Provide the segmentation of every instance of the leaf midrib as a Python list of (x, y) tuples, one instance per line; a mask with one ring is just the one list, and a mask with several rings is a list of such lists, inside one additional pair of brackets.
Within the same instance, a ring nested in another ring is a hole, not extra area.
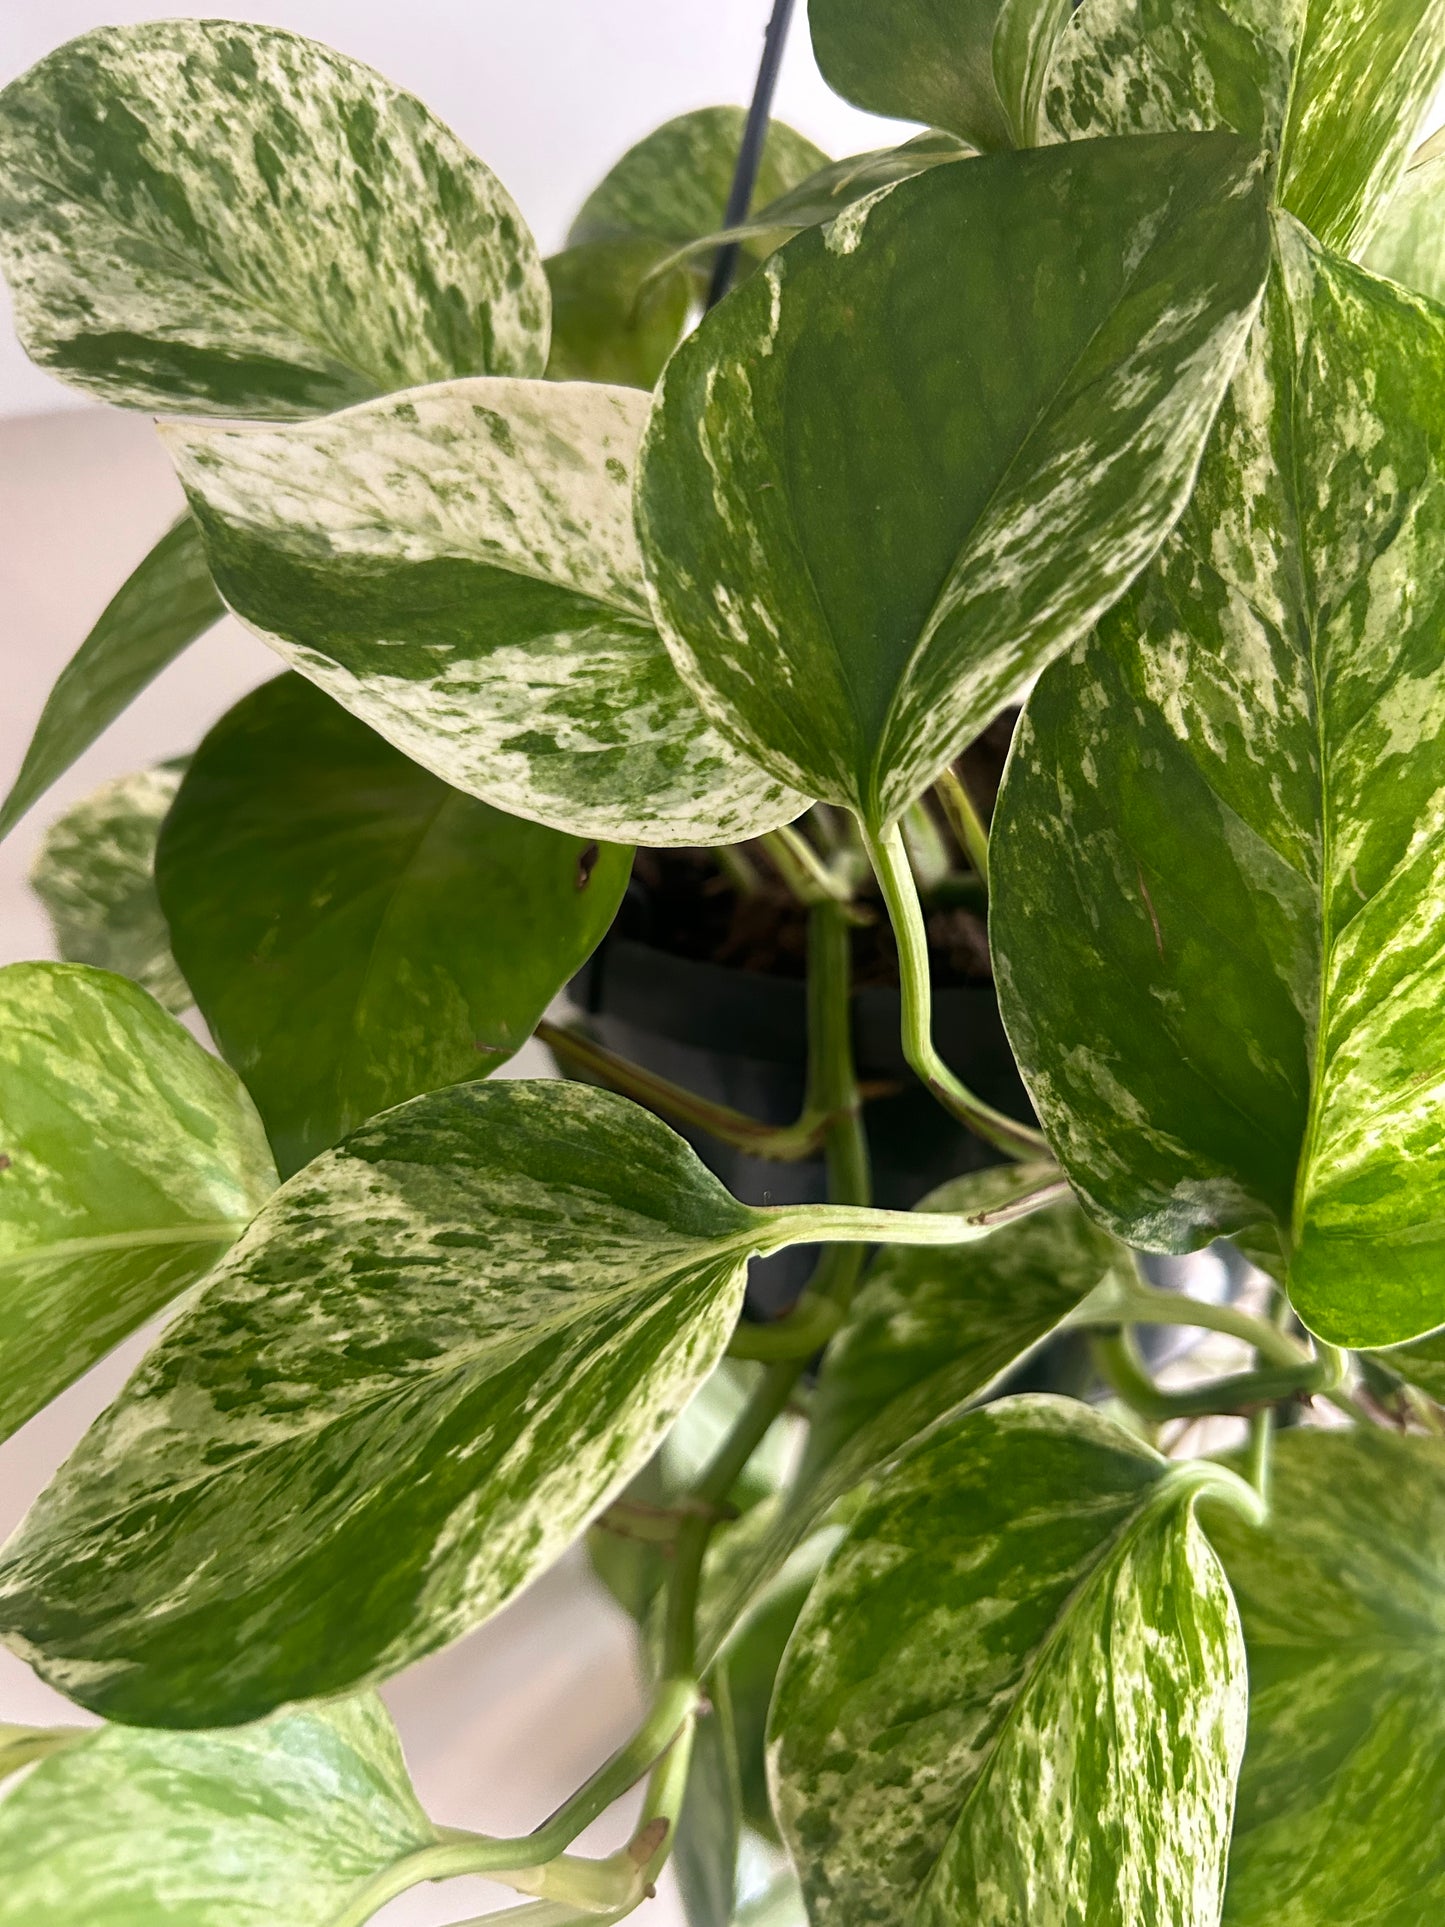
[(251, 1219), (227, 1219), (159, 1227), (145, 1227), (122, 1232), (81, 1236), (32, 1247), (22, 1251), (0, 1254), (0, 1274), (75, 1257), (87, 1257), (110, 1251), (176, 1246), (194, 1243), (234, 1243), (249, 1226)]

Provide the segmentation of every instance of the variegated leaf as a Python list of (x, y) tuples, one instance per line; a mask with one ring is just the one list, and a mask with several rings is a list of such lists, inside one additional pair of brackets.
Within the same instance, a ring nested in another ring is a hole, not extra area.
[(97, 1712), (153, 1725), (242, 1722), (292, 1699), (333, 1694), (384, 1676), (475, 1626), (549, 1564), (641, 1466), (723, 1353), (741, 1305), (747, 1259), (798, 1241), (956, 1241), (989, 1235), (992, 1218), (860, 1211), (847, 1206), (750, 1208), (735, 1201), (666, 1125), (623, 1098), (581, 1084), (547, 1080), (456, 1085), (384, 1113), (284, 1185), (37, 1502), (0, 1565), (0, 1632), (53, 1683)]
[[(985, 1245), (952, 1251), (888, 1249), (873, 1264), (842, 1332), (827, 1351), (817, 1387), (800, 1483), (809, 1515), (817, 1516), (843, 1492), (884, 1465), (936, 1420), (976, 1398), (1047, 1336), (1128, 1255), (1069, 1201), (1002, 1229)], [(990, 1170), (955, 1179), (921, 1201), (919, 1211), (979, 1209), (1015, 1179), (1013, 1172)]]
[(1225, 1907), (1226, 1927), (1316, 1927), (1324, 1921), (1386, 1927), (1421, 1927), (1445, 1914), (1445, 1844), (1438, 1821), (1445, 1778), (1445, 1723), (1439, 1692), (1439, 1657), (1445, 1632), (1445, 1444), (1437, 1438), (1399, 1437), (1368, 1427), (1343, 1434), (1291, 1428), (1274, 1443), (1270, 1526), (1259, 1533), (1209, 1509), (1208, 1527), (1226, 1567), (1243, 1623), (1251, 1686), (1248, 1739), (1240, 1785)]
[(1392, 1344), (1445, 1322), (1445, 1178), (1437, 1154), (1445, 1115), (1442, 902), (1445, 573), (1445, 315), (1321, 251), (1285, 216), (1268, 310), (1228, 401), (1191, 505), (1155, 567), (1092, 637), (1041, 679), (1018, 735), (993, 828), (991, 927), (1002, 1010), (1036, 1108), (1078, 1191), (1100, 1219), (1129, 1243), (1177, 1251), (1273, 1216), (1285, 1237), (1291, 1298), (1310, 1327), (1340, 1344)]
[(118, 591), (52, 689), (13, 787), (0, 808), (0, 837), (6, 834), (57, 779), (161, 671), (222, 616), (225, 609), (212, 582), (198, 528), (187, 514), (160, 540)]
[(984, 151), (1035, 146), (1043, 91), (1053, 51), (1075, 0), (901, 0), (882, 8), (873, 0), (809, 0), (814, 51), (825, 78), (841, 94), (872, 113), (930, 123), (958, 134)]
[(212, 1266), (250, 1221), (276, 1183), (260, 1122), (237, 1079), (138, 987), (117, 976), (80, 965), (21, 963), (0, 970), (0, 1438), (8, 1434)]
[[(627, 151), (587, 198), (571, 226), (569, 245), (630, 237), (657, 240), (677, 247), (722, 226), (746, 118), (742, 108), (728, 106), (698, 109), (669, 120)], [(769, 126), (752, 198), (757, 206), (773, 201), (829, 163), (827, 155), (787, 125), (775, 120)]]
[(635, 389), (479, 379), (443, 384), (367, 404), (321, 423), (265, 430), (172, 426), (165, 435), (204, 531), (211, 565), (227, 602), (282, 656), (413, 760), (454, 786), (510, 813), (574, 834), (620, 842), (690, 844), (738, 841), (796, 817), (806, 800), (763, 772), (712, 729), (674, 668), (651, 622), (632, 522), (632, 473), (648, 403)]
[(1413, 1343), (1367, 1354), (1368, 1358), (1396, 1377), (1417, 1388), (1437, 1403), (1445, 1403), (1445, 1333), (1436, 1332)]
[(186, 19), (96, 30), (56, 50), (0, 94), (0, 253), (26, 351), (53, 374), (106, 400), (140, 408), (281, 419), (332, 410), (377, 393), (465, 374), (539, 374), (547, 356), (548, 295), (535, 243), (497, 179), (413, 98), (365, 67), (319, 44), (268, 26)]
[(1363, 244), (1393, 193), (1422, 120), (1445, 74), (1445, 0), (1088, 0), (1074, 15), (1060, 42), (1046, 101), (1046, 122), (1058, 139), (1223, 128), (1242, 134), (1278, 155), (1280, 201), (1326, 244), (1352, 254)]
[(1145, 564), (1184, 502), (1208, 428), (1258, 303), (1268, 253), (1263, 181), (1252, 155), (1230, 136), (1185, 136), (1145, 142), (1097, 142), (940, 168), (882, 191), (782, 249), (682, 345), (667, 367), (645, 444), (638, 491), (639, 525), (659, 623), (680, 669), (722, 727), (791, 786), (851, 807), (879, 830), (916, 796), (1017, 687), (1086, 628)]
[(909, 1451), (865, 1508), (809, 1598), (785, 1657), (769, 1727), (775, 1806), (802, 1879), (812, 1927), (975, 1927), (1216, 1926), (1246, 1714), (1245, 1656), (1229, 1586), (1193, 1515), (1195, 1495), (1217, 1483), (1242, 1505), (1254, 1496), (1227, 1472), (1202, 1462), (1171, 1464), (1082, 1405), (1032, 1397), (1004, 1402), (940, 1427)]
[(524, 1044), (550, 1001), (588, 957), (613, 919), (631, 868), (630, 849), (586, 843), (504, 814), (437, 781), (300, 677), (286, 675), (256, 689), (217, 724), (194, 755), (161, 838), (156, 877), (177, 954), (217, 1045), (246, 1081), (286, 1176), (375, 1113), (430, 1089), (487, 1075)]
[(300, 1709), (240, 1731), (179, 1734), (110, 1726), (87, 1734), (41, 1765), (0, 1806), (0, 1927), (245, 1927), (284, 1919), (287, 1927), (329, 1927), (377, 1877), (438, 1840), (411, 1787), (394, 1729), (380, 1702), (369, 1696), (324, 1707)]
[(1412, 160), (1384, 214), (1364, 256), (1365, 264), (1373, 271), (1397, 281), (1438, 301), (1445, 300), (1445, 137), (1437, 134)]
[(166, 1009), (178, 1015), (194, 1001), (172, 955), (169, 930), (155, 889), (155, 849), (160, 828), (181, 783), (182, 765), (163, 765), (108, 782), (49, 827), (31, 872), (30, 883), (49, 914), (58, 953), (64, 960), (101, 967), (139, 983)]

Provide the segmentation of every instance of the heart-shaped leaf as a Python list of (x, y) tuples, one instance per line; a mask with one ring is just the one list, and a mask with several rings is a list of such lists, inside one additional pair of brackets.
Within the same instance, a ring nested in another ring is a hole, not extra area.
[[(722, 225), (747, 116), (740, 107), (700, 108), (667, 121), (628, 150), (587, 198), (571, 226), (568, 245), (632, 237), (656, 240), (676, 247), (714, 231)], [(786, 124), (775, 120), (768, 127), (753, 194), (753, 203), (766, 205), (828, 164), (828, 156)]]
[(238, 1080), (140, 989), (119, 976), (76, 965), (35, 963), (0, 969), (0, 1438), (8, 1434), (212, 1266), (245, 1227), (275, 1185), (275, 1175), (259, 1121)]
[(649, 428), (639, 480), (639, 525), (658, 618), (679, 667), (722, 727), (791, 786), (851, 807), (878, 831), (927, 785), (1019, 685), (1086, 628), (1148, 560), (1185, 500), (1208, 428), (1258, 303), (1268, 254), (1263, 181), (1253, 155), (1229, 136), (1182, 136), (1145, 143), (1100, 141), (937, 168), (859, 203), (828, 228), (799, 235), (703, 322), (669, 362)]
[(372, 1879), (438, 1839), (411, 1789), (394, 1728), (379, 1701), (368, 1696), (326, 1707), (303, 1708), (239, 1731), (180, 1734), (111, 1726), (85, 1735), (41, 1765), (0, 1806), (0, 1927), (224, 1927), (284, 1918), (287, 1927), (329, 1927)]
[(1445, 1722), (1438, 1688), (1440, 1650), (1445, 1631), (1445, 1444), (1434, 1438), (1393, 1436), (1373, 1428), (1341, 1434), (1293, 1428), (1274, 1443), (1270, 1527), (1257, 1533), (1209, 1508), (1208, 1523), (1238, 1601), (1245, 1636), (1251, 1687), (1248, 1742), (1240, 1784), (1225, 1910), (1226, 1927), (1315, 1927), (1315, 1922), (1370, 1922), (1373, 1927), (1421, 1927), (1445, 1909), (1445, 1846), (1439, 1826), (1440, 1789), (1445, 1780)]
[(651, 622), (632, 520), (632, 474), (648, 404), (634, 389), (480, 379), (442, 384), (365, 405), (319, 423), (272, 429), (169, 428), (166, 438), (204, 531), (211, 565), (229, 604), (285, 658), (400, 750), (444, 781), (505, 811), (575, 835), (621, 842), (694, 844), (737, 841), (793, 819), (807, 801), (768, 776), (713, 730), (674, 668)]
[(1041, 98), (1054, 48), (1075, 0), (897, 0), (885, 9), (872, 0), (810, 0), (809, 10), (815, 54), (825, 78), (841, 94), (873, 114), (927, 122), (958, 134), (984, 151), (1036, 145)]
[(346, 56), (274, 27), (182, 19), (92, 31), (56, 50), (0, 93), (0, 261), (13, 292), (18, 330), (29, 355), (63, 380), (114, 403), (148, 409), (280, 419), (329, 411), (377, 393), (470, 373), (537, 375), (546, 361), (548, 297), (535, 243), (497, 179), (412, 97)]
[(89, 964), (120, 974), (139, 984), (175, 1015), (189, 1009), (194, 999), (171, 954), (169, 930), (156, 891), (154, 868), (157, 836), (181, 782), (181, 765), (164, 765), (112, 780), (71, 809), (48, 828), (31, 874), (30, 883), (49, 914), (58, 953), (66, 961)]
[(427, 1090), (486, 1075), (524, 1044), (549, 1002), (589, 955), (611, 922), (628, 878), (631, 850), (592, 845), (504, 814), (439, 782), (298, 676), (287, 676), (253, 691), (211, 731), (192, 760), (161, 839), (156, 877), (178, 957), (214, 1038), (250, 1088), (287, 1176), (373, 1114)]
[(1445, 297), (1445, 141), (1437, 134), (1411, 161), (1372, 238), (1363, 260), (1371, 270), (1395, 280), (1438, 301)]
[(212, 582), (199, 530), (187, 514), (161, 539), (118, 591), (52, 689), (13, 787), (0, 808), (0, 837), (7, 832), (165, 667), (220, 618), (225, 609)]
[(770, 1722), (775, 1805), (801, 1878), (812, 1925), (926, 1927), (1028, 1919), (1032, 1927), (1158, 1927), (1164, 1922), (1213, 1927), (1219, 1918), (1232, 1801), (1247, 1716), (1244, 1652), (1229, 1586), (1194, 1517), (1193, 1497), (1217, 1480), (1242, 1504), (1254, 1496), (1228, 1473), (1202, 1462), (1171, 1464), (1085, 1407), (1055, 1399), (1013, 1399), (939, 1428), (910, 1450), (862, 1512), (810, 1596), (785, 1657)]
[(1059, 45), (1046, 103), (1046, 121), (1060, 139), (1225, 127), (1279, 154), (1280, 201), (1327, 245), (1353, 254), (1376, 224), (1402, 172), (1421, 121), (1445, 75), (1445, 4), (1440, 0), (1183, 0), (1090, 0), (1076, 11)]
[(1019, 731), (992, 831), (991, 926), (1002, 1011), (1040, 1119), (1082, 1198), (1125, 1241), (1175, 1251), (1273, 1216), (1285, 1237), (1290, 1295), (1309, 1326), (1338, 1344), (1391, 1344), (1445, 1323), (1445, 1176), (1436, 1157), (1445, 1111), (1440, 920), (1445, 692), (1439, 637), (1445, 598), (1445, 315), (1315, 248), (1294, 223), (1284, 225), (1268, 310), (1230, 397), (1189, 509), (1155, 567), (1097, 633), (1042, 678)]

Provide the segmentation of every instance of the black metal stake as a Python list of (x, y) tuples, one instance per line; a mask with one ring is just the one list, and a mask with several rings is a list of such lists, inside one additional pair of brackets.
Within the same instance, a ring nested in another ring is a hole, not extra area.
[[(793, 8), (793, 0), (776, 0), (767, 26), (757, 79), (745, 125), (724, 216), (724, 226), (730, 229), (743, 223), (749, 212), (771, 116), (772, 103)], [(739, 243), (729, 242), (717, 249), (706, 301), (707, 309), (715, 305), (727, 292), (735, 272)]]

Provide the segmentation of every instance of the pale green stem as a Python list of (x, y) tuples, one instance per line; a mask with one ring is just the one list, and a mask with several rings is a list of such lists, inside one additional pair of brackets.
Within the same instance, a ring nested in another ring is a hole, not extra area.
[(741, 848), (734, 846), (722, 845), (712, 847), (711, 853), (719, 868), (740, 895), (749, 896), (757, 894), (761, 887), (762, 880), (756, 867)]
[(920, 799), (907, 807), (901, 820), (901, 829), (908, 857), (918, 883), (925, 893), (931, 893), (949, 873), (952, 867), (949, 849), (937, 825), (925, 804)]
[(935, 788), (951, 827), (976, 873), (986, 884), (989, 872), (989, 833), (961, 777), (951, 768), (946, 770), (937, 781)]
[[(977, 1241), (999, 1227), (1035, 1213), (1070, 1196), (1068, 1182), (1051, 1171), (1035, 1187), (994, 1208), (969, 1214), (922, 1211), (895, 1211), (838, 1204), (754, 1207), (753, 1218), (768, 1222), (767, 1242), (753, 1247), (762, 1255), (796, 1243), (873, 1244), (916, 1246), (951, 1246)], [(1192, 1322), (1176, 1317), (1171, 1323)]]
[(939, 1055), (932, 1038), (932, 995), (926, 930), (921, 906), (900, 831), (896, 825), (877, 840), (868, 836), (868, 851), (893, 928), (898, 950), (902, 1012), (902, 1041), (905, 1058), (939, 1102), (980, 1137), (1014, 1158), (1050, 1158), (1050, 1148), (1041, 1134), (988, 1105), (959, 1080)]
[(809, 906), (828, 900), (847, 902), (853, 893), (846, 878), (835, 874), (805, 837), (791, 826), (783, 826), (760, 837), (757, 842), (766, 850), (786, 884), (799, 901)]
[(1274, 1325), (1232, 1305), (1212, 1303), (1148, 1285), (1120, 1270), (1113, 1272), (1064, 1322), (1073, 1328), (1101, 1328), (1143, 1325), (1191, 1327), (1213, 1330), (1238, 1339), (1254, 1348), (1267, 1363), (1290, 1369), (1310, 1362), (1309, 1350)]

